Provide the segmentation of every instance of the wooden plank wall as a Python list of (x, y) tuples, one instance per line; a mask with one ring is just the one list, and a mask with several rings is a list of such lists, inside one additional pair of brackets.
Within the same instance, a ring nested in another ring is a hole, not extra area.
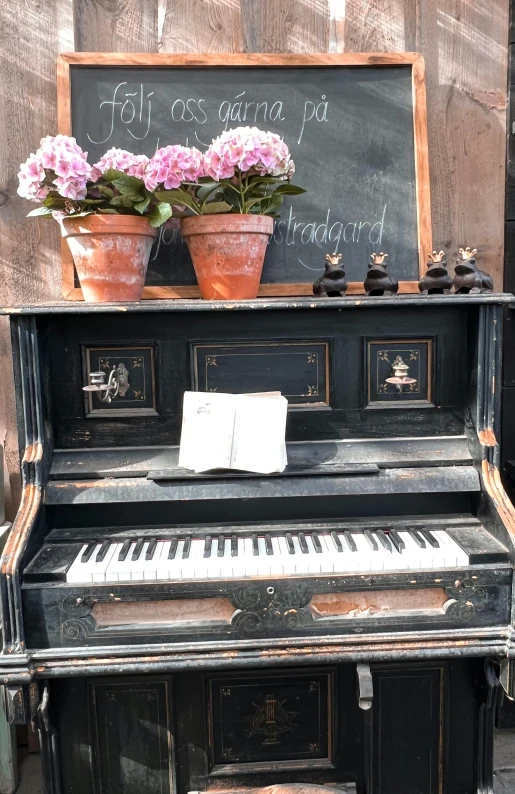
[[(267, 0), (44, 0), (22, 0), (14, 4), (0, 3), (0, 300), (4, 305), (60, 298), (60, 269), (57, 230), (49, 221), (24, 220), (28, 204), (16, 196), (17, 165), (36, 147), (42, 135), (56, 132), (55, 59), (59, 51), (230, 52), (421, 51), (426, 58), (434, 244), (445, 249), (452, 260), (459, 245), (477, 246), (484, 254), (480, 263), (495, 275), (497, 288), (502, 288), (508, 13), (508, 0)], [(5, 321), (0, 327), (0, 441), (6, 444), (6, 470), (11, 471), (11, 513), (17, 498), (16, 481), (17, 464), (8, 334)]]

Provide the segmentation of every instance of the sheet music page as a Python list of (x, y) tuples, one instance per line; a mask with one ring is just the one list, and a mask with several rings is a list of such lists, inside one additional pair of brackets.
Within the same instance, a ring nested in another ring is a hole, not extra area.
[(183, 415), (179, 459), (179, 466), (201, 472), (217, 468), (230, 468), (232, 450), (235, 414), (237, 395), (197, 392), (184, 392)]
[(234, 436), (231, 463), (231, 468), (266, 474), (283, 471), (287, 463), (285, 436), (288, 401), (280, 395), (257, 394), (255, 395), (238, 395), (236, 405), (236, 414), (234, 424)]

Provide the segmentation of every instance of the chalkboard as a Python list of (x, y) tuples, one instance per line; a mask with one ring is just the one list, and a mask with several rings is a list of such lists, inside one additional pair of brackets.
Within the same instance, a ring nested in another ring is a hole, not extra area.
[[(371, 252), (387, 251), (390, 271), (398, 277), (403, 291), (413, 291), (431, 242), (423, 59), (415, 54), (289, 56), (184, 56), (73, 54), (60, 56), (59, 107), (60, 131), (73, 134), (94, 163), (112, 145), (151, 156), (158, 147), (174, 143), (197, 146), (202, 151), (225, 129), (248, 124), (279, 133), (289, 146), (296, 164), (295, 182), (308, 192), (286, 200), (267, 250), (262, 280), (262, 295), (309, 294), (312, 282), (323, 272), (326, 252), (340, 251), (352, 291), (360, 292)], [(151, 254), (145, 297), (196, 295), (196, 280), (186, 244), (176, 224), (162, 230)], [(80, 291), (74, 290), (72, 264), (65, 262), (65, 291), (69, 297), (80, 297)]]

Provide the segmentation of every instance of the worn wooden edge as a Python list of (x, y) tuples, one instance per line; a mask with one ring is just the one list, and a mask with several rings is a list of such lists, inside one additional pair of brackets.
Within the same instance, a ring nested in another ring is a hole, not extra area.
[(414, 62), (412, 69), (413, 93), (413, 105), (415, 148), (416, 194), (418, 239), (419, 245), (419, 272), (420, 278), (424, 275), (429, 254), (432, 250), (432, 234), (431, 215), (429, 159), (427, 125), (427, 109), (425, 71), (425, 62), (423, 56), (419, 56)]
[[(296, 66), (294, 67), (412, 65), (414, 117), (417, 228), (419, 251), (419, 276), (424, 275), (428, 254), (432, 249), (429, 170), (427, 132), (427, 117), (424, 58), (417, 52), (395, 53), (330, 53), (306, 54), (288, 53), (284, 54), (250, 53), (205, 54), (103, 53), (72, 52), (59, 54), (57, 64), (57, 100), (59, 133), (71, 135), (71, 83), (70, 66), (173, 66), (186, 68), (211, 66), (226, 67), (242, 66), (273, 67)], [(83, 300), (82, 289), (75, 287), (75, 269), (68, 245), (62, 239), (61, 244), (62, 272), (62, 294), (66, 300), (78, 301)], [(149, 286), (144, 288), (142, 300), (151, 300), (201, 297), (197, 286)], [(312, 295), (312, 285), (308, 283), (296, 284), (264, 284), (260, 286), (258, 297)], [(399, 293), (417, 293), (418, 281), (400, 281)], [(346, 294), (364, 294), (363, 282), (350, 282)]]
[(485, 489), (492, 500), (499, 515), (514, 544), (515, 544), (515, 509), (506, 492), (502, 483), (499, 469), (486, 460), (482, 460), (482, 472)]
[(387, 52), (327, 53), (214, 53), (207, 54), (141, 53), (70, 52), (59, 54), (59, 59), (70, 65), (111, 65), (120, 67), (127, 66), (174, 66), (187, 68), (197, 66), (256, 66), (260, 67), (271, 66), (301, 66), (310, 67), (332, 65), (354, 66), (379, 65), (395, 65), (414, 64), (420, 57), (420, 53), (412, 52), (389, 53)]
[(82, 301), (65, 300), (36, 304), (25, 304), (10, 306), (0, 306), (0, 316), (97, 313), (191, 311), (236, 311), (291, 310), (337, 310), (361, 308), (366, 309), (393, 307), (400, 309), (404, 308), (445, 306), (450, 307), (488, 305), (503, 305), (515, 309), (514, 299), (512, 293), (498, 293), (458, 295), (454, 294), (429, 296), (405, 293), (401, 295), (391, 296), (374, 296), (358, 295), (339, 298), (321, 298), (310, 295), (287, 297), (260, 297), (255, 299), (229, 301), (193, 299), (182, 296), (174, 299), (146, 300), (122, 303), (86, 303)]
[[(199, 286), (146, 286), (143, 291), (142, 300), (161, 300), (183, 298), (201, 298)], [(258, 293), (258, 297), (280, 297), (313, 296), (313, 289), (311, 284), (307, 283), (295, 284), (261, 284)], [(63, 266), (63, 293), (66, 300), (80, 301), (84, 300), (82, 290), (69, 284), (68, 280), (64, 277), (65, 270)], [(399, 294), (418, 294), (418, 281), (400, 281), (399, 286)], [(346, 294), (351, 295), (365, 295), (363, 282), (350, 282)]]

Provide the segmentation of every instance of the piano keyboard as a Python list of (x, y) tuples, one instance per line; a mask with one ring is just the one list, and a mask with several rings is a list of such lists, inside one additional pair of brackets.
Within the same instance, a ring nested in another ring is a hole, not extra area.
[(99, 583), (108, 582), (222, 579), (263, 576), (337, 574), (351, 573), (452, 568), (470, 565), (468, 554), (443, 530), (389, 530), (313, 532), (286, 532), (279, 534), (228, 535), (224, 534), (197, 537), (190, 535), (166, 540), (141, 538), (119, 542), (109, 540), (85, 544), (67, 571), (66, 583)]

